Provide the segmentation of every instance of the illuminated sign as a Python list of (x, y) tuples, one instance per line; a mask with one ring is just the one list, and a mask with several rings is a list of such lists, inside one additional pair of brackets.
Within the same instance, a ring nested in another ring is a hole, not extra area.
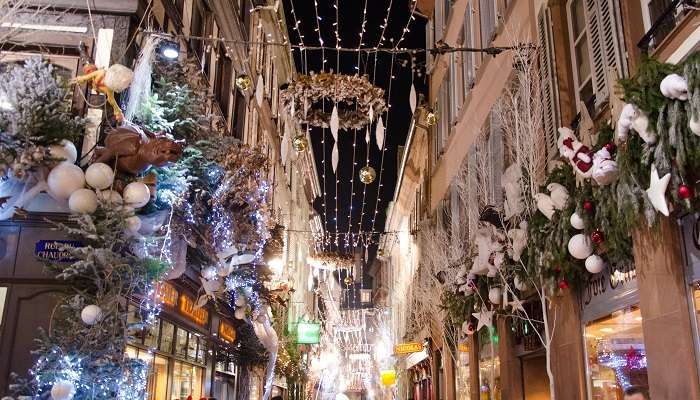
[(170, 284), (165, 282), (161, 282), (156, 284), (155, 294), (156, 300), (160, 302), (164, 305), (170, 307), (175, 307), (177, 303), (178, 296), (178, 292), (176, 288)]
[(234, 342), (236, 338), (236, 332), (235, 327), (230, 324), (220, 320), (219, 328), (218, 332), (220, 337), (224, 340), (230, 342)]
[(320, 334), (321, 326), (319, 323), (299, 322), (297, 325), (297, 344), (318, 344), (320, 341)]
[(423, 350), (423, 343), (413, 342), (411, 343), (404, 343), (396, 345), (394, 349), (394, 353), (397, 354), (406, 354), (419, 352)]
[(35, 243), (35, 249), (34, 253), (36, 257), (46, 261), (60, 263), (72, 263), (77, 261), (77, 259), (71, 255), (69, 249), (83, 247), (83, 243), (78, 241), (70, 240), (40, 240)]
[(391, 386), (396, 384), (396, 371), (394, 370), (384, 370), (380, 372), (381, 381), (383, 385), (387, 386)]
[(179, 309), (182, 314), (187, 317), (191, 320), (200, 325), (205, 325), (208, 321), (208, 311), (203, 308), (196, 308), (195, 300), (188, 296), (183, 293), (180, 297), (180, 304)]
[(458, 350), (461, 352), (467, 353), (470, 351), (470, 347), (468, 343), (467, 342), (463, 342), (458, 345)]

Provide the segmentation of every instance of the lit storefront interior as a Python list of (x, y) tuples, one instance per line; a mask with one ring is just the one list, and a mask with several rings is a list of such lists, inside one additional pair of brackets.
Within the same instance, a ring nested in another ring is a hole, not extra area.
[(498, 343), (499, 339), (494, 327), (489, 327), (488, 329), (484, 329), (479, 332), (479, 384), (480, 400), (501, 400), (500, 361), (498, 354)]
[(624, 389), (632, 385), (637, 386), (648, 387), (647, 368), (647, 363), (642, 326), (642, 317), (638, 307), (634, 306), (614, 312), (608, 316), (593, 321), (585, 325), (585, 337), (588, 375), (589, 379), (589, 398), (597, 400), (622, 400)]
[(467, 340), (459, 344), (458, 348), (455, 371), (456, 393), (456, 400), (469, 400), (471, 395), (470, 372), (470, 346)]

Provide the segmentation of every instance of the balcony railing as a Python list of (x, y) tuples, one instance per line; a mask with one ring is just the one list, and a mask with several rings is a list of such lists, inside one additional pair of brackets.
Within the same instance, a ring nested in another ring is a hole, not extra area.
[(677, 26), (682, 19), (690, 12), (697, 9), (698, 1), (694, 0), (672, 0), (666, 8), (653, 23), (648, 32), (645, 34), (637, 45), (641, 50), (645, 54), (650, 52), (656, 48)]

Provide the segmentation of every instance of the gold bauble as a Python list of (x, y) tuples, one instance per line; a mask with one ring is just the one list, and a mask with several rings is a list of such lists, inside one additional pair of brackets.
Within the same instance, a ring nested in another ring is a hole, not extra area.
[(430, 127), (434, 126), (437, 122), (438, 121), (438, 117), (437, 112), (433, 111), (434, 110), (429, 110), (426, 116), (426, 122), (429, 127)]
[(384, 250), (380, 248), (380, 249), (377, 250), (377, 255), (380, 257), (384, 256)]
[(370, 184), (375, 181), (376, 175), (376, 171), (370, 166), (365, 166), (360, 170), (359, 175), (361, 182), (365, 184)]
[(305, 134), (301, 134), (294, 137), (292, 143), (293, 148), (297, 152), (301, 152), (305, 151), (308, 147), (308, 141)]
[(344, 279), (344, 283), (347, 285), (349, 285), (353, 283), (353, 278), (350, 276), (346, 276)]
[(250, 89), (252, 85), (252, 79), (247, 75), (241, 75), (236, 78), (235, 83), (236, 87), (240, 90), (242, 91), (246, 91)]

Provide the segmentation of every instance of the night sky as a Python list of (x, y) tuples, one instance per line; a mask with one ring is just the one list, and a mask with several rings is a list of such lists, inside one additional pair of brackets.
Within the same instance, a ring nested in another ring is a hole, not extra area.
[[(412, 76), (410, 60), (406, 67), (401, 64), (411, 58), (407, 55), (395, 55), (393, 78), (389, 89), (392, 55), (387, 53), (369, 54), (362, 52), (359, 67), (361, 74), (368, 74), (371, 82), (385, 90), (385, 102), (390, 95), (390, 108), (386, 122), (384, 161), (374, 138), (374, 123), (371, 130), (369, 164), (378, 172), (375, 182), (366, 186), (364, 216), (361, 220), (364, 184), (358, 179), (359, 170), (365, 165), (367, 146), (365, 140), (365, 130), (355, 131), (339, 131), (338, 198), (337, 228), (335, 218), (336, 184), (331, 162), (333, 139), (329, 129), (325, 129), (325, 146), (322, 142), (324, 134), (322, 129), (313, 129), (311, 133), (313, 150), (318, 168), (320, 184), (323, 192), (325, 180), (326, 204), (325, 210), (321, 198), (315, 200), (314, 207), (326, 221), (325, 225), (328, 232), (347, 232), (350, 219), (350, 200), (352, 191), (352, 232), (362, 231), (371, 231), (373, 217), (377, 209), (374, 231), (383, 231), (386, 217), (386, 208), (393, 197), (397, 176), (398, 163), (397, 149), (405, 143), (412, 115), (408, 102)], [(411, 0), (368, 0), (367, 5), (365, 32), (363, 39), (364, 48), (376, 47), (381, 37), (383, 24), (391, 3), (383, 47), (393, 47), (400, 37), (410, 17)], [(358, 52), (341, 52), (338, 63), (336, 50), (325, 50), (324, 54), (319, 50), (307, 50), (305, 60), (301, 56), (301, 51), (294, 50), (297, 72), (318, 72), (322, 70), (322, 59), (326, 58), (325, 69), (346, 74), (356, 74), (358, 63)], [(299, 28), (306, 46), (320, 46), (316, 22), (316, 13), (313, 0), (284, 0), (289, 36), (293, 44), (300, 44), (300, 38), (295, 28), (295, 21), (292, 6), (300, 23)], [(340, 24), (338, 32), (341, 47), (357, 48), (359, 44), (365, 0), (337, 0)], [(336, 0), (317, 0), (321, 36), (325, 46), (336, 47)], [(416, 14), (400, 47), (425, 49), (425, 19)], [(424, 76), (414, 78), (418, 94), (425, 92)], [(424, 66), (425, 54), (421, 52), (415, 56), (416, 65)], [(370, 248), (370, 264), (375, 256), (376, 245)], [(350, 252), (341, 241), (338, 251)], [(355, 165), (353, 170), (353, 140), (355, 145)], [(354, 191), (350, 181), (354, 176)], [(325, 148), (325, 169), (323, 161)], [(381, 187), (379, 176), (381, 172)]]

